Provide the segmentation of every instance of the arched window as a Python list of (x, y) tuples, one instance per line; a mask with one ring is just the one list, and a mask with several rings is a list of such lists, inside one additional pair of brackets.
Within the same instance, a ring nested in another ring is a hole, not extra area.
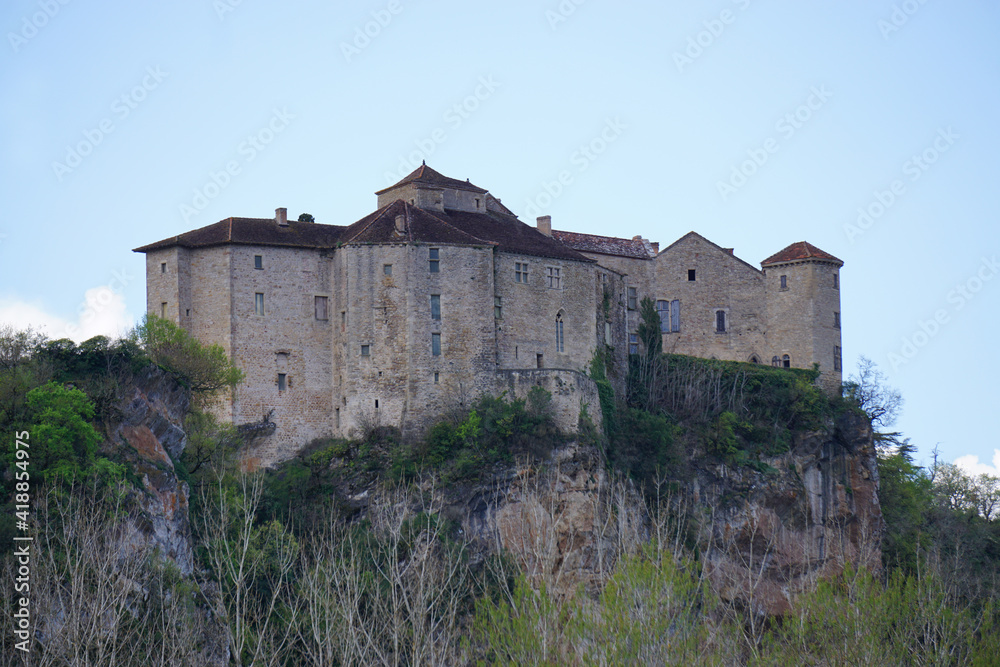
[(556, 351), (560, 353), (564, 351), (564, 332), (562, 311), (556, 315)]
[(785, 368), (790, 368), (790, 356), (786, 354), (782, 356), (782, 366)]
[(759, 364), (760, 363), (760, 359), (756, 354), (752, 354), (754, 355), (751, 355), (748, 361), (751, 363), (755, 364)]
[(778, 356), (773, 356), (771, 362), (773, 367), (779, 367), (781, 366), (781, 362)]

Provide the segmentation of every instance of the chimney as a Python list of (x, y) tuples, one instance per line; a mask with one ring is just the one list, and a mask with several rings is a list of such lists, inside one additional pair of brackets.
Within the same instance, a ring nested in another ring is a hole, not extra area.
[(550, 237), (552, 236), (551, 219), (550, 215), (543, 216), (537, 217), (536, 221), (537, 225), (537, 230), (545, 235)]
[(287, 213), (287, 209), (282, 207), (275, 210), (275, 219), (278, 226), (286, 227), (288, 226)]
[(653, 249), (655, 254), (659, 254), (659, 242), (651, 242), (650, 244)]
[(400, 214), (400, 215), (395, 216), (395, 232), (402, 235), (406, 233), (406, 222), (405, 215)]

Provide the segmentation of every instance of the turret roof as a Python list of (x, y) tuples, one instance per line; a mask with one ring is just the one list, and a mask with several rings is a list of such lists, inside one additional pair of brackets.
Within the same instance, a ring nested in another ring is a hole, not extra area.
[(472, 184), (468, 180), (462, 181), (445, 176), (434, 170), (423, 163), (422, 165), (398, 182), (393, 185), (376, 192), (375, 194), (379, 195), (406, 184), (413, 183), (418, 183), (463, 190), (479, 193), (486, 193), (487, 191)]
[(832, 255), (804, 241), (800, 241), (792, 244), (761, 262), (761, 266), (811, 259), (816, 259), (836, 263), (843, 266), (843, 261)]

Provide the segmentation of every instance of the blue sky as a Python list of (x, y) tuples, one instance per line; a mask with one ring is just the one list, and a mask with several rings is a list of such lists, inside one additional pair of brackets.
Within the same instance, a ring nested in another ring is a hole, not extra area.
[(375, 192), (426, 160), (440, 172), (487, 188), (527, 221), (550, 213), (554, 228), (671, 242), (691, 229), (755, 264), (794, 241), (806, 240), (845, 260), (842, 278), (845, 366), (852, 369), (859, 354), (874, 359), (907, 401), (898, 425), (927, 460), (936, 444), (946, 460), (962, 459), (970, 471), (1000, 464), (1000, 442), (985, 418), (997, 405), (1000, 364), (993, 337), (1000, 324), (1000, 281), (997, 182), (1000, 151), (1000, 6), (985, 0), (807, 3), (718, 0), (707, 2), (518, 1), (490, 4), (429, 0), (343, 3), (204, 0), (163, 3), (8, 0), (0, 11), (4, 42), (0, 47), (0, 202), (0, 320), (43, 328), (52, 338), (122, 332), (144, 309), (144, 261), (131, 248), (232, 216), (269, 217), (279, 205), (329, 224), (350, 224), (375, 208)]

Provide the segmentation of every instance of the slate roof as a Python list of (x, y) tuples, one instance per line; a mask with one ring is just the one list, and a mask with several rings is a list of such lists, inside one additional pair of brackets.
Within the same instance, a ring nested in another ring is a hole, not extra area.
[(294, 247), (324, 249), (335, 247), (345, 227), (341, 226), (302, 222), (289, 220), (287, 227), (279, 226), (273, 218), (242, 218), (232, 217), (210, 225), (134, 249), (134, 251), (144, 253), (175, 246), (190, 248), (207, 247), (226, 244)]
[(653, 259), (644, 242), (638, 238), (628, 239), (595, 235), (556, 230), (552, 230), (553, 237), (565, 245), (577, 251), (642, 259)]
[(394, 185), (388, 187), (376, 192), (375, 195), (380, 195), (390, 190), (409, 183), (419, 183), (468, 191), (479, 193), (485, 193), (488, 191), (472, 184), (468, 180), (462, 181), (445, 176), (429, 167), (424, 163), (419, 167)]
[(777, 253), (760, 262), (763, 266), (800, 260), (815, 259), (837, 263), (839, 265), (843, 265), (843, 261), (828, 253), (804, 241), (801, 241), (790, 245)]

